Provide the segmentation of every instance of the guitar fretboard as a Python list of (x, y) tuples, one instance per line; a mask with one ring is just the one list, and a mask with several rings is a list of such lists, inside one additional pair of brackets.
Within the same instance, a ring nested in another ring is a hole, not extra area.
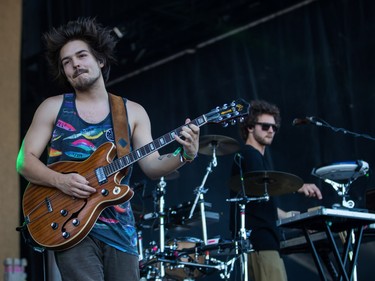
[[(143, 158), (149, 155), (163, 147), (175, 141), (175, 136), (180, 134), (182, 130), (183, 126), (181, 126), (173, 130), (166, 134), (158, 138), (144, 146), (135, 150), (128, 154), (115, 160), (103, 168), (104, 172), (107, 177), (125, 168)], [(207, 118), (203, 115), (191, 121), (190, 124), (193, 124), (199, 127), (207, 123)]]

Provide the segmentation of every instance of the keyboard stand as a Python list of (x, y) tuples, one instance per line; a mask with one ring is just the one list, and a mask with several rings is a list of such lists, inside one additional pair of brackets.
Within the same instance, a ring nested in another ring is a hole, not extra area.
[[(329, 270), (332, 276), (333, 280), (338, 280), (351, 281), (354, 275), (360, 247), (363, 235), (364, 226), (375, 222), (375, 214), (346, 210), (342, 210), (323, 208), (277, 221), (278, 226), (301, 229), (303, 232), (319, 273), (321, 280), (328, 281), (323, 266), (321, 258), (313, 240), (311, 230), (316, 231), (322, 231), (326, 234), (326, 238), (330, 249), (334, 257), (332, 261), (332, 266), (334, 261), (337, 266), (336, 276), (335, 270)], [(343, 246), (341, 255), (333, 233), (340, 233)]]

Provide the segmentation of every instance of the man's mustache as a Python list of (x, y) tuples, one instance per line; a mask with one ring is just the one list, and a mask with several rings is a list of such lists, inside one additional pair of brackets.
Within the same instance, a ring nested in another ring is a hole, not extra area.
[(79, 75), (83, 73), (87, 73), (89, 72), (85, 69), (77, 69), (73, 74), (73, 78), (75, 78), (79, 76)]

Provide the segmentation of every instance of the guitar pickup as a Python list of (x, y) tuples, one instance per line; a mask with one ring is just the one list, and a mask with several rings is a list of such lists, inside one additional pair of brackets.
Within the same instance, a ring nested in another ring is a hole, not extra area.
[(105, 183), (107, 183), (107, 181), (108, 181), (104, 171), (103, 167), (98, 167), (100, 168), (95, 169), (95, 173), (99, 184), (101, 185)]

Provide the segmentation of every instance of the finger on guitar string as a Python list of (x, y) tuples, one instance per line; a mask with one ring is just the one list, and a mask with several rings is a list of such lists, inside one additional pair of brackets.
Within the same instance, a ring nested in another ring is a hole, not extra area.
[(63, 174), (59, 177), (57, 187), (63, 192), (69, 195), (72, 195), (79, 198), (86, 198), (97, 191), (96, 189), (88, 185), (89, 182), (86, 179), (86, 178), (76, 173), (71, 173), (67, 174)]
[(185, 152), (189, 155), (196, 155), (198, 151), (199, 145), (199, 134), (200, 130), (199, 127), (189, 122), (191, 122), (191, 121), (188, 117), (185, 122), (185, 126), (182, 127), (181, 131), (179, 136), (175, 136), (176, 141), (183, 146)]

